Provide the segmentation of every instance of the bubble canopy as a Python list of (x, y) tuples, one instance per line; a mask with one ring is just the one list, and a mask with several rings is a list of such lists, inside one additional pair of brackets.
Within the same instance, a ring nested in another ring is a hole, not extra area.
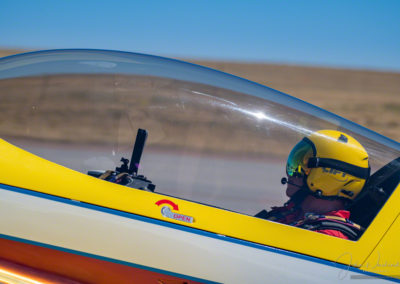
[(157, 192), (211, 205), (251, 215), (270, 206), (282, 204), (286, 199), (280, 180), (285, 174), (286, 159), (294, 145), (306, 135), (322, 129), (340, 130), (356, 138), (367, 150), (373, 172), (400, 155), (400, 144), (340, 117), (285, 94), (238, 77), (197, 65), (160, 57), (125, 52), (96, 50), (51, 50), (11, 56), (0, 59), (0, 138), (51, 161), (84, 173), (90, 170), (109, 170), (119, 166), (121, 156), (129, 158), (138, 128), (146, 129), (149, 134), (139, 170), (156, 184)]

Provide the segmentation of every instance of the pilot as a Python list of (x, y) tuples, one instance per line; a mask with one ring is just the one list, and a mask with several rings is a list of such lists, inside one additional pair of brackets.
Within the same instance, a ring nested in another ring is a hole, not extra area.
[(313, 133), (299, 142), (291, 151), (288, 158), (286, 168), (287, 178), (282, 178), (282, 184), (287, 183), (286, 195), (290, 198), (282, 207), (274, 207), (268, 213), (264, 210), (255, 216), (273, 221), (308, 229), (341, 238), (354, 240), (358, 239), (362, 232), (362, 228), (350, 220), (350, 212), (346, 210), (361, 191), (369, 176), (370, 170), (367, 152), (359, 142), (345, 133), (333, 130), (322, 130)]

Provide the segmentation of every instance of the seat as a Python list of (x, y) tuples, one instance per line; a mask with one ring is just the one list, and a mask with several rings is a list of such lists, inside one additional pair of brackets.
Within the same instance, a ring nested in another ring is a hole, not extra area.
[(351, 213), (351, 220), (365, 228), (367, 228), (381, 209), (394, 190), (400, 182), (400, 157), (395, 159), (381, 168), (372, 175), (371, 175), (359, 196), (358, 196), (349, 209)]

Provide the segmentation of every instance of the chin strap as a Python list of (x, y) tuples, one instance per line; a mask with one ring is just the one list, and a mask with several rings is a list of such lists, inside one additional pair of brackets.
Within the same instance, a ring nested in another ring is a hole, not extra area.
[(306, 180), (306, 176), (304, 176), (303, 181), (303, 185), (301, 186), (295, 184), (288, 181), (288, 179), (284, 177), (281, 179), (281, 183), (284, 185), (285, 184), (289, 184), (293, 186), (295, 186), (299, 188), (293, 195), (285, 204), (286, 205), (290, 203), (294, 203), (296, 207), (298, 207), (308, 195), (313, 194), (313, 192), (308, 188)]
[[(272, 210), (268, 211), (264, 209), (253, 216), (260, 218), (287, 224), (291, 222), (299, 217), (301, 213), (300, 205), (309, 193), (307, 189), (302, 187), (298, 187), (300, 188), (283, 206), (279, 207), (272, 207)], [(282, 178), (282, 184), (288, 183), (286, 178)]]
[(306, 186), (303, 186), (299, 188), (299, 190), (284, 204), (286, 205), (290, 203), (294, 203), (297, 208), (311, 192)]
[(300, 187), (300, 189), (281, 207), (272, 207), (272, 210), (269, 211), (263, 210), (254, 216), (257, 217), (262, 218), (282, 223), (288, 224), (294, 220), (295, 220), (301, 216), (301, 204), (303, 201), (309, 194), (308, 190), (304, 187)]

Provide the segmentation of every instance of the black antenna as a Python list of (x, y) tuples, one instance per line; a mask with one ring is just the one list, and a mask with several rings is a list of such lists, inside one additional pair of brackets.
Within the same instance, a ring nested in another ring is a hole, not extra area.
[(131, 174), (137, 175), (139, 164), (142, 154), (147, 137), (148, 134), (146, 130), (142, 129), (139, 128), (137, 134), (133, 151), (129, 168), (128, 173)]

